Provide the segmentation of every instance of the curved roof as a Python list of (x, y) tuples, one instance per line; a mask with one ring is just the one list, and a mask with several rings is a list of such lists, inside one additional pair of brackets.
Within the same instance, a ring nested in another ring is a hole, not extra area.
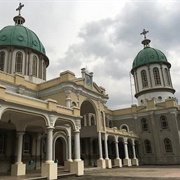
[(32, 31), (26, 27), (19, 25), (15, 25), (13, 26), (7, 26), (0, 30), (0, 46), (9, 45), (18, 46), (27, 47), (35, 50), (40, 52), (45, 55), (46, 55), (45, 49), (43, 45), (36, 34)]
[(163, 52), (160, 51), (160, 50), (149, 47), (146, 47), (138, 53), (133, 62), (133, 63), (132, 67), (133, 69), (141, 66), (144, 65), (152, 63), (164, 63), (168, 65), (169, 66), (170, 66), (172, 65), (168, 62), (166, 57)]

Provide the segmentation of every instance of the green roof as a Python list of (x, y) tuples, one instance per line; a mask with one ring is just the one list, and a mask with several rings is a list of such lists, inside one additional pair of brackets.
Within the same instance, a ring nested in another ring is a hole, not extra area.
[(170, 66), (172, 65), (168, 62), (166, 57), (163, 52), (160, 51), (160, 50), (149, 47), (145, 47), (144, 49), (139, 52), (133, 62), (133, 69), (147, 64), (156, 63), (164, 63), (168, 65), (169, 66)]
[(12, 26), (7, 26), (0, 30), (0, 46), (9, 45), (16, 46), (20, 46), (30, 48), (40, 52), (45, 55), (46, 55), (45, 49), (43, 45), (36, 34), (32, 31), (26, 27), (25, 27), (21, 25), (16, 25)]

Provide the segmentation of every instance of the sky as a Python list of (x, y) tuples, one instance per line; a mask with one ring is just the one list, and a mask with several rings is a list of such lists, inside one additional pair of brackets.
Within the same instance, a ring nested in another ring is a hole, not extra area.
[(97, 84), (105, 88), (109, 98), (107, 102), (107, 107), (111, 109), (126, 108), (137, 102), (134, 96), (135, 92), (133, 78), (130, 74), (133, 61), (139, 51), (143, 49), (141, 42), (144, 38), (140, 34), (144, 28), (149, 31), (147, 38), (151, 39), (151, 47), (161, 50), (166, 56), (171, 65), (171, 75), (173, 86), (176, 91), (174, 96), (180, 99), (180, 85), (179, 81), (180, 73), (180, 38), (179, 34), (180, 30), (180, 1), (166, 0), (92, 0), (24, 0), (20, 1), (14, 0), (0, 0), (0, 29), (8, 25), (14, 25), (12, 18), (18, 14), (16, 10), (20, 2), (25, 5), (20, 14), (27, 20), (24, 25), (36, 33), (45, 47), (48, 58), (49, 56), (50, 64), (47, 70), (47, 80), (58, 77), (61, 72), (69, 70), (75, 73), (77, 77), (81, 77), (81, 68), (87, 68), (89, 72), (93, 72), (94, 75), (93, 80)]

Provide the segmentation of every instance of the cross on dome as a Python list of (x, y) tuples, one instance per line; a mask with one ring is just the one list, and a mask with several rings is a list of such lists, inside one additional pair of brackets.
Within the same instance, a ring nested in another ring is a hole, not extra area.
[(21, 15), (20, 12), (21, 10), (24, 6), (24, 4), (19, 3), (19, 7), (15, 10), (18, 11), (19, 11), (19, 17)]
[(144, 35), (144, 39), (146, 39), (146, 34), (150, 32), (148, 30), (147, 32), (144, 28), (142, 33), (140, 33), (140, 35)]

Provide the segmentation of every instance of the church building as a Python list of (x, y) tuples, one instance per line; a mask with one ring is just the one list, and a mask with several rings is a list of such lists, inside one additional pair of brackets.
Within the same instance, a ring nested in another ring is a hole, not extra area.
[(174, 95), (175, 91), (172, 84), (170, 71), (171, 65), (162, 51), (150, 47), (150, 40), (146, 38), (147, 31), (143, 30), (144, 39), (142, 43), (144, 47), (137, 55), (132, 63), (132, 67), (131, 72), (134, 78), (135, 88), (135, 96), (138, 101), (138, 105), (134, 104), (130, 107), (123, 109), (112, 110), (106, 107), (106, 103), (109, 98), (104, 88), (96, 84), (93, 80), (93, 73), (84, 68), (81, 69), (82, 77), (76, 77), (74, 73), (69, 70), (60, 73), (59, 77), (50, 80), (46, 80), (46, 72), (50, 62), (45, 50), (44, 46), (36, 34), (31, 30), (24, 26), (25, 18), (21, 16), (21, 10), (23, 6), (20, 2), (18, 9), (18, 15), (14, 17), (14, 25), (9, 25), (1, 28), (0, 33), (0, 168), (0, 173), (8, 173), (17, 176), (25, 175), (33, 170), (41, 170), (41, 176), (50, 179), (57, 179), (58, 171), (58, 166), (63, 166), (65, 170), (80, 176), (84, 175), (84, 167), (97, 167), (103, 169), (108, 168), (130, 166), (149, 165), (180, 164), (180, 139), (179, 135), (180, 121), (180, 114), (178, 102)]

